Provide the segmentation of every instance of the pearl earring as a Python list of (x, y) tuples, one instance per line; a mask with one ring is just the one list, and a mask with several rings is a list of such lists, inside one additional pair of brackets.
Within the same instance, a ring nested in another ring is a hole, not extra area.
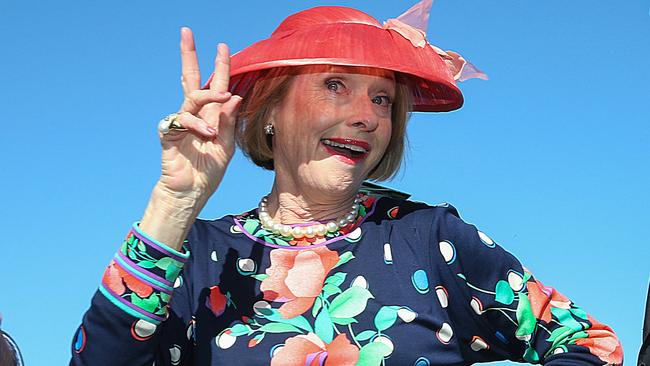
[(273, 134), (274, 136), (274, 126), (273, 124), (269, 122), (264, 128), (266, 135), (272, 136)]

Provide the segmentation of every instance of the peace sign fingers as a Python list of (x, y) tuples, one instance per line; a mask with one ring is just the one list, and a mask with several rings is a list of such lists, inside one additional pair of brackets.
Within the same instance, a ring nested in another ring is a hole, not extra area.
[(242, 99), (237, 96), (233, 97), (228, 91), (230, 79), (230, 57), (228, 45), (220, 43), (217, 48), (217, 53), (214, 63), (214, 71), (210, 79), (208, 90), (201, 90), (201, 79), (193, 33), (188, 27), (182, 27), (181, 32), (181, 42), (180, 46), (182, 66), (182, 84), (184, 95), (184, 101), (178, 113), (187, 112), (199, 118), (209, 125), (215, 128), (222, 138), (229, 138), (236, 119), (237, 109)]
[(227, 45), (223, 43), (219, 43), (217, 49), (217, 55), (215, 59), (215, 67), (214, 74), (210, 82), (210, 89), (219, 92), (227, 92), (229, 87), (230, 75), (230, 58), (229, 49)]
[(181, 82), (185, 96), (188, 96), (192, 91), (200, 89), (201, 77), (197, 57), (193, 34), (190, 28), (184, 27), (181, 30), (181, 39), (180, 48), (182, 67), (182, 73)]

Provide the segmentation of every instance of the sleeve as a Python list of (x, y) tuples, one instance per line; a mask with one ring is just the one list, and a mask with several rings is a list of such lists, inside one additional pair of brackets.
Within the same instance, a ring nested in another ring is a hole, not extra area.
[(190, 334), (186, 327), (191, 326), (191, 310), (187, 286), (178, 286), (183, 277), (179, 276), (189, 257), (189, 251), (185, 247), (183, 254), (149, 237), (138, 229), (137, 222), (129, 232), (119, 250), (114, 256), (105, 271), (99, 288), (93, 296), (90, 308), (86, 312), (73, 340), (71, 365), (153, 365), (177, 365), (186, 360), (185, 354), (192, 354), (187, 350), (191, 347)]
[[(437, 218), (438, 243), (431, 243), (440, 249), (432, 254), (434, 265), (447, 266), (451, 283), (449, 287), (456, 292), (461, 300), (454, 302), (455, 309), (449, 309), (460, 331), (464, 356), (471, 363), (508, 359), (519, 362), (538, 363), (549, 365), (621, 365), (623, 357), (622, 346), (611, 328), (597, 321), (565, 296), (553, 288), (545, 285), (533, 276), (516, 258), (493, 241), (490, 237), (473, 226), (462, 221), (454, 207), (448, 206)], [(449, 299), (450, 308), (453, 302)]]
[(638, 366), (643, 366), (650, 365), (650, 285), (649, 283), (648, 294), (646, 300), (645, 314), (644, 321), (642, 337), (642, 345), (639, 352), (638, 361)]

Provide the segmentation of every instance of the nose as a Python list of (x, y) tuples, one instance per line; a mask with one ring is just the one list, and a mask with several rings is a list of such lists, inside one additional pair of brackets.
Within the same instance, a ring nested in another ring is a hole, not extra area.
[(349, 125), (357, 129), (367, 132), (371, 132), (377, 129), (378, 125), (378, 117), (376, 113), (376, 104), (374, 104), (368, 96), (357, 96), (351, 106), (351, 117), (349, 120)]

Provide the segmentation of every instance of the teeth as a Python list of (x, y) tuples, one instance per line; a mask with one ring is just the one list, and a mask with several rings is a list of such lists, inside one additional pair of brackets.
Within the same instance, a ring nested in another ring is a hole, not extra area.
[(327, 139), (322, 139), (323, 143), (329, 146), (348, 149), (354, 151), (354, 152), (365, 153), (367, 152), (367, 150), (359, 146), (348, 144), (344, 144), (332, 141)]

